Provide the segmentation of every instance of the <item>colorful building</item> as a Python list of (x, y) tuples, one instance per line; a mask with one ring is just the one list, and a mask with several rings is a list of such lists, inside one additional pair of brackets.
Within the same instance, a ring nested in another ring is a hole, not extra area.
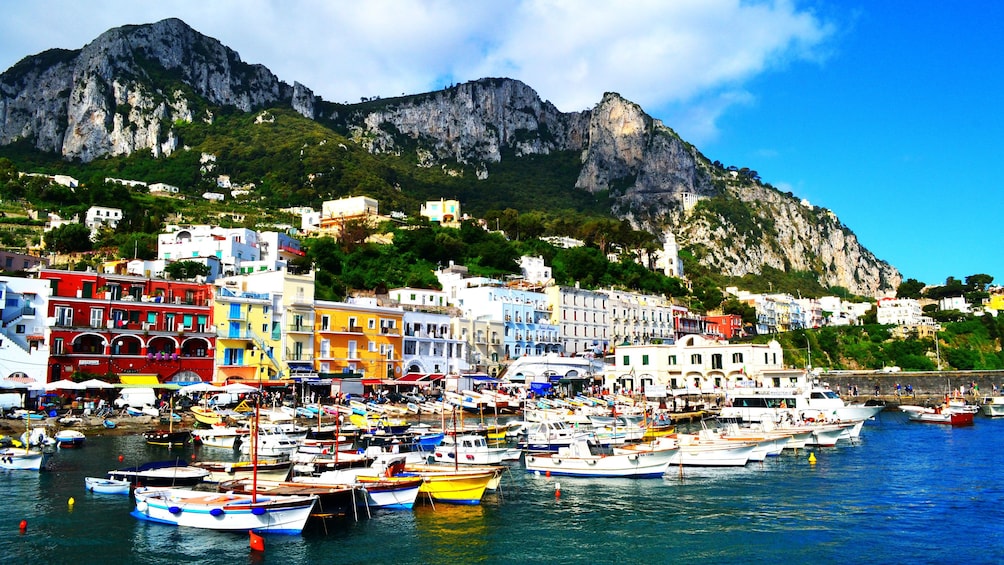
[(400, 308), (378, 307), (375, 298), (351, 298), (347, 302), (315, 301), (314, 350), (316, 354), (315, 369), (321, 374), (353, 373), (362, 375), (367, 379), (394, 379), (402, 376), (402, 332), (404, 311)]
[(160, 382), (177, 381), (211, 380), (213, 375), (213, 357), (216, 340), (210, 303), (211, 288), (206, 284), (87, 272), (42, 270), (39, 277), (52, 287), (47, 313), (53, 322), (49, 340), (49, 381), (57, 381), (78, 372), (104, 376), (108, 375), (137, 374), (155, 375)]
[(314, 376), (314, 331), (314, 274), (300, 275), (283, 270), (260, 272), (221, 279), (216, 282), (217, 289), (214, 306), (217, 317), (216, 330), (219, 342), (217, 353), (217, 381), (251, 380), (256, 381), (280, 381), (297, 376)]

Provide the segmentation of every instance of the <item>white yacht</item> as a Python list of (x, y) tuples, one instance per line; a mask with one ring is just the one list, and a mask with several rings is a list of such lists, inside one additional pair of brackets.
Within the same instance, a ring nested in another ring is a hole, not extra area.
[(726, 391), (726, 402), (719, 415), (723, 419), (757, 422), (767, 419), (777, 421), (788, 412), (793, 412), (798, 419), (806, 418), (845, 421), (862, 421), (872, 418), (884, 409), (884, 406), (868, 406), (861, 404), (848, 405), (831, 389), (820, 387), (799, 387), (779, 388), (741, 387)]

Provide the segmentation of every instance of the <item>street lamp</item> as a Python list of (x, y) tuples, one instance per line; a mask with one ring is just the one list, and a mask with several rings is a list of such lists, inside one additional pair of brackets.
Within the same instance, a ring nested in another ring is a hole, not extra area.
[(807, 371), (811, 371), (812, 366), (811, 365), (811, 348), (807, 334), (805, 334), (805, 338), (807, 346)]

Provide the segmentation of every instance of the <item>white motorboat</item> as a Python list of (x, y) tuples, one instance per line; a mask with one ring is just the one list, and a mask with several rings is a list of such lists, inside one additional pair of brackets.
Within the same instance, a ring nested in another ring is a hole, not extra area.
[(984, 398), (981, 407), (982, 415), (989, 417), (1004, 417), (1004, 396), (989, 396)]
[(656, 444), (679, 444), (679, 450), (677, 454), (671, 461), (671, 466), (719, 467), (728, 466), (745, 466), (749, 461), (757, 444), (749, 442), (735, 442), (707, 441), (694, 434), (677, 434), (677, 438), (665, 437), (656, 439)]
[(653, 478), (664, 475), (678, 450), (668, 446), (664, 449), (640, 450), (628, 453), (618, 453), (610, 449), (596, 446), (584, 439), (580, 439), (554, 453), (528, 453), (525, 458), (526, 469), (531, 472), (548, 472), (554, 475), (589, 477), (608, 477)]
[(441, 463), (455, 463), (467, 465), (495, 465), (507, 461), (517, 461), (522, 453), (520, 449), (500, 447), (488, 447), (486, 437), (470, 434), (463, 434), (456, 436), (445, 436), (433, 453), (434, 460)]
[(236, 440), (240, 437), (243, 442), (250, 434), (250, 429), (243, 427), (217, 426), (212, 426), (211, 428), (199, 429), (192, 429), (191, 434), (194, 441), (200, 444), (204, 447), (208, 447), (226, 449), (234, 449)]
[(742, 387), (728, 390), (726, 394), (726, 405), (722, 407), (720, 418), (748, 422), (759, 422), (765, 420), (781, 421), (788, 413), (792, 413), (797, 419), (807, 418), (849, 421), (854, 421), (871, 419), (885, 408), (884, 406), (869, 406), (861, 404), (848, 405), (833, 391), (828, 388), (802, 386), (775, 388)]
[(63, 448), (74, 448), (83, 446), (86, 438), (85, 434), (77, 430), (69, 429), (65, 429), (56, 433), (55, 437), (58, 447)]

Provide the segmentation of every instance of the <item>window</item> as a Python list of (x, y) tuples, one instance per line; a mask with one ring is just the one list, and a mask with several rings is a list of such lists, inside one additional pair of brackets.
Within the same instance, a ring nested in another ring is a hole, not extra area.
[(669, 360), (668, 358), (669, 365), (676, 365), (677, 363), (677, 356), (675, 355), (669, 355)]
[(98, 328), (102, 326), (103, 319), (104, 313), (103, 309), (97, 308), (92, 308), (90, 314), (90, 326), (93, 328)]
[(716, 354), (712, 354), (711, 365), (712, 363), (712, 369), (723, 369), (723, 355), (719, 353), (714, 353)]
[(622, 360), (622, 365), (626, 365), (624, 366), (630, 365), (630, 356), (628, 355), (623, 355)]
[(416, 346), (416, 342), (409, 340), (404, 343), (404, 355), (415, 355)]
[(349, 330), (352, 332), (353, 328), (357, 327), (357, 318), (355, 317), (350, 317), (348, 318), (348, 322)]
[(56, 326), (72, 326), (73, 320), (73, 309), (69, 307), (55, 307)]
[(55, 355), (59, 355), (63, 354), (64, 342), (63, 338), (53, 338), (51, 350), (51, 354)]
[(328, 315), (323, 315), (321, 319), (321, 328), (319, 328), (323, 331), (329, 329), (330, 319)]
[(693, 365), (701, 365), (702, 363), (702, 358), (701, 354), (692, 354), (690, 359), (690, 363)]
[(373, 318), (369, 318), (368, 321), (368, 329), (372, 329), (371, 330), (376, 328), (376, 320)]
[(374, 352), (377, 350), (376, 347), (376, 343), (373, 341), (369, 341), (368, 344), (368, 351), (370, 352)]
[(347, 345), (347, 356), (349, 359), (353, 359), (357, 358), (357, 342), (354, 340), (350, 340)]
[(743, 355), (744, 354), (736, 352), (738, 353), (733, 353), (732, 358), (732, 362), (735, 364), (743, 363)]
[(322, 339), (320, 342), (320, 357), (325, 358), (330, 357), (330, 340), (326, 339)]
[(642, 365), (648, 365), (649, 363), (649, 355), (642, 355)]

